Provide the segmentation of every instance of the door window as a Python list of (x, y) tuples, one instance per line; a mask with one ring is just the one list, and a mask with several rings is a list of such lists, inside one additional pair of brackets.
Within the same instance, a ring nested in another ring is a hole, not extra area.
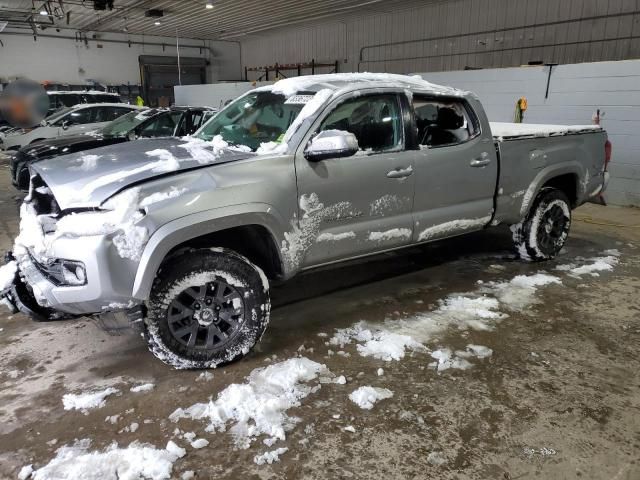
[(393, 94), (383, 94), (381, 95), (364, 96), (348, 100), (336, 107), (325, 119), (321, 124), (320, 131), (331, 130), (341, 130), (353, 133), (356, 137), (361, 150), (379, 152), (397, 149), (402, 147), (403, 135), (401, 111), (397, 96)]
[(466, 102), (456, 101), (441, 101), (415, 95), (413, 99), (418, 143), (423, 146), (432, 147), (461, 144), (469, 140), (479, 134), (479, 124), (477, 119)]
[(96, 120), (96, 122), (103, 121), (112, 121), (127, 113), (131, 112), (131, 109), (124, 108), (120, 107), (100, 107), (101, 115), (100, 120)]
[(96, 108), (84, 108), (73, 111), (62, 120), (67, 122), (68, 125), (78, 125), (90, 123), (95, 122), (94, 118), (96, 117)]
[(195, 132), (203, 123), (204, 115), (204, 111), (190, 111), (190, 122), (184, 122), (188, 124), (187, 128), (188, 128), (187, 134), (191, 134)]
[(165, 112), (157, 116), (143, 126), (140, 132), (140, 136), (147, 137), (160, 137), (173, 136), (176, 128), (182, 115), (182, 112)]

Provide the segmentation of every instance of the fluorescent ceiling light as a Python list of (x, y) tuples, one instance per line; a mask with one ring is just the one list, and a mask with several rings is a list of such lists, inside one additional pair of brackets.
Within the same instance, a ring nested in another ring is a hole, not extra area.
[(47, 10), (43, 9), (42, 8), (39, 12), (39, 15), (44, 16), (48, 16), (48, 14)]
[(205, 7), (207, 9), (213, 9), (214, 7), (213, 2), (211, 1), (207, 1)]
[(160, 21), (156, 21), (155, 20), (154, 25), (158, 26), (162, 24), (161, 23)]

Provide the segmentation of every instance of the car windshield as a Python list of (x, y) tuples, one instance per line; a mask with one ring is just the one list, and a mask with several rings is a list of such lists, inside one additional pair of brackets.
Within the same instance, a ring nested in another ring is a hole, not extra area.
[(121, 116), (103, 127), (100, 133), (107, 137), (124, 136), (143, 122), (147, 120), (158, 113), (158, 110), (152, 109), (154, 110), (134, 111)]
[(262, 142), (281, 142), (288, 128), (303, 108), (304, 104), (291, 102), (283, 95), (273, 93), (269, 91), (259, 91), (250, 93), (236, 100), (215, 116), (198, 132), (197, 137), (207, 141), (212, 140), (214, 136), (219, 135), (227, 142), (234, 145), (244, 145), (256, 151)]

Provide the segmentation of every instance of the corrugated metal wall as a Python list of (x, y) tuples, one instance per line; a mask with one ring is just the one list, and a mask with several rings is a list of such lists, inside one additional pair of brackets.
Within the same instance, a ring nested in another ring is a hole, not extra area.
[[(243, 66), (253, 67), (300, 62), (332, 62), (340, 60), (340, 71), (383, 71), (399, 73), (458, 70), (466, 68), (488, 68), (518, 66), (534, 61), (572, 63), (640, 58), (640, 0), (446, 0), (395, 12), (333, 22), (302, 28), (280, 30), (271, 34), (247, 37), (243, 41)], [(251, 71), (248, 79), (255, 79), (258, 75)]]

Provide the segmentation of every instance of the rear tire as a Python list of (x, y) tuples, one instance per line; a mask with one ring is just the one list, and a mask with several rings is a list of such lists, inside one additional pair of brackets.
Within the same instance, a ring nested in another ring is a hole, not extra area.
[(521, 259), (531, 261), (542, 261), (554, 258), (564, 246), (568, 235), (571, 223), (571, 205), (565, 193), (555, 188), (546, 187), (541, 190), (536, 198), (532, 207), (522, 223), (511, 226), (514, 244)]
[(259, 340), (267, 327), (270, 311), (270, 303), (268, 282), (262, 270), (244, 257), (228, 249), (207, 249), (188, 252), (168, 261), (160, 270), (150, 297), (145, 325), (145, 336), (149, 349), (157, 358), (178, 369), (214, 368), (219, 365), (231, 362), (247, 354)]

